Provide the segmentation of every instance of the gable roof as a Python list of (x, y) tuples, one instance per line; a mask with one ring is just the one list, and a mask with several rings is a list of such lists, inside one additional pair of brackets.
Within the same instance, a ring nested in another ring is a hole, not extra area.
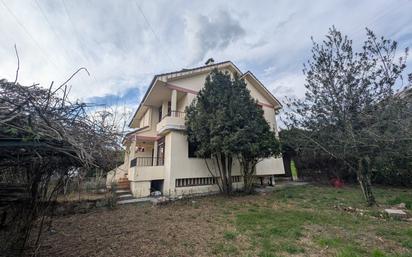
[(142, 105), (146, 99), (154, 85), (157, 80), (164, 77), (168, 79), (179, 77), (183, 76), (190, 75), (209, 70), (211, 70), (220, 66), (227, 66), (225, 65), (231, 66), (241, 75), (242, 73), (239, 68), (230, 61), (223, 61), (225, 62), (221, 62), (213, 64), (205, 65), (193, 68), (187, 69), (183, 69), (179, 71), (170, 72), (166, 73), (156, 74), (153, 78), (144, 96), (141, 101), (130, 122), (129, 123), (129, 127), (130, 127), (139, 110), (141, 109)]
[(129, 124), (130, 128), (139, 111), (142, 107), (150, 92), (157, 81), (161, 80), (165, 80), (178, 78), (186, 76), (189, 76), (213, 70), (215, 68), (226, 66), (230, 67), (239, 74), (241, 78), (250, 77), (261, 89), (260, 91), (266, 95), (276, 109), (282, 108), (282, 105), (273, 95), (255, 76), (252, 72), (248, 71), (243, 74), (239, 68), (234, 64), (230, 61), (226, 61), (217, 63), (206, 65), (188, 69), (183, 69), (179, 71), (157, 74), (154, 76), (146, 92), (134, 114)]
[(278, 99), (263, 85), (251, 71), (248, 71), (242, 75), (241, 78), (244, 78), (248, 77), (252, 79), (262, 90), (260, 91), (266, 95), (268, 99), (270, 99), (275, 109), (281, 109), (282, 107), (282, 105)]

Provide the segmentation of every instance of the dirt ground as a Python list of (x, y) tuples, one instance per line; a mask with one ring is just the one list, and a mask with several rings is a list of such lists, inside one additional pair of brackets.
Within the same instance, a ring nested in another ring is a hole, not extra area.
[[(337, 190), (327, 187), (304, 186), (304, 187), (285, 188), (265, 195), (239, 196), (232, 197), (212, 196), (179, 201), (163, 206), (153, 206), (149, 203), (119, 206), (114, 209), (99, 208), (87, 213), (56, 217), (49, 231), (45, 232), (40, 250), (40, 256), (191, 256), (354, 256), (412, 256), (412, 223), (395, 220), (377, 218), (379, 212), (375, 208), (365, 209), (357, 188), (349, 188)], [(378, 200), (384, 204), (392, 199), (408, 199), (412, 194), (412, 190), (391, 190), (383, 189), (376, 192)], [(336, 208), (336, 204), (363, 208), (362, 214), (346, 212)]]
[(222, 225), (217, 207), (208, 200), (202, 199), (197, 199), (175, 203), (160, 207), (153, 207), (149, 204), (131, 205), (120, 206), (113, 210), (105, 209), (98, 210), (85, 214), (78, 214), (57, 218), (53, 224), (52, 229), (45, 233), (45, 239), (42, 244), (41, 256), (194, 256), (210, 256), (209, 243), (219, 239), (226, 228)]

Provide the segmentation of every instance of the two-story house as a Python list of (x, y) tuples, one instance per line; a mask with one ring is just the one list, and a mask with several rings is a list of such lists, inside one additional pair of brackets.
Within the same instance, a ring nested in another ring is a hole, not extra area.
[[(264, 116), (272, 129), (277, 133), (276, 113), (282, 107), (279, 102), (250, 71), (243, 73), (230, 61), (218, 63), (209, 62), (204, 66), (191, 69), (184, 69), (179, 71), (155, 75), (148, 88), (129, 125), (134, 130), (126, 136), (123, 142), (126, 149), (124, 165), (123, 166), (124, 174), (130, 183), (130, 188), (134, 197), (142, 197), (150, 195), (151, 191), (160, 191), (165, 195), (173, 196), (186, 194), (207, 193), (219, 190), (215, 179), (211, 174), (202, 158), (197, 158), (194, 154), (195, 146), (188, 143), (185, 131), (185, 108), (195, 99), (198, 92), (204, 85), (207, 75), (214, 69), (240, 74), (247, 84), (252, 96), (256, 99), (264, 111)], [(276, 174), (284, 174), (282, 158), (268, 158), (257, 164), (256, 176), (272, 176)], [(243, 187), (239, 164), (235, 161), (233, 169), (234, 188)], [(214, 166), (210, 159), (209, 165)]]

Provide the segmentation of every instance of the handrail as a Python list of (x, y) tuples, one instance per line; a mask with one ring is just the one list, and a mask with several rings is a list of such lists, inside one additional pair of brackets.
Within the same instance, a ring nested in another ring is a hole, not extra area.
[(151, 166), (163, 166), (164, 164), (164, 158), (162, 157), (136, 157), (130, 161), (130, 167), (134, 167)]
[(162, 120), (166, 117), (175, 117), (184, 118), (186, 113), (181, 111), (170, 111), (164, 115), (161, 119)]

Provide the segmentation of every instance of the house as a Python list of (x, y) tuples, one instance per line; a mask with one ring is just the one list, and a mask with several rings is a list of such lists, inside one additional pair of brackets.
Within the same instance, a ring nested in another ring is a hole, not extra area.
[[(155, 75), (148, 89), (136, 111), (129, 125), (134, 130), (127, 134), (123, 142), (126, 149), (124, 164), (118, 170), (121, 174), (111, 175), (111, 179), (116, 178), (123, 181), (127, 179), (130, 183), (130, 189), (134, 197), (146, 197), (153, 191), (160, 191), (165, 195), (173, 196), (214, 192), (219, 190), (215, 179), (208, 170), (204, 159), (196, 158), (194, 154), (194, 147), (188, 143), (185, 131), (185, 109), (195, 98), (197, 94), (204, 84), (207, 75), (214, 69), (240, 74), (247, 84), (252, 96), (256, 99), (264, 111), (264, 117), (277, 134), (276, 113), (282, 107), (279, 102), (250, 71), (243, 73), (230, 61), (215, 63), (211, 60), (205, 66), (173, 72)], [(268, 158), (259, 163), (256, 170), (256, 175), (260, 177), (270, 177), (277, 174), (284, 174), (282, 158)], [(239, 164), (235, 162), (233, 169), (234, 188), (243, 187)], [(208, 164), (213, 165), (210, 159)]]

